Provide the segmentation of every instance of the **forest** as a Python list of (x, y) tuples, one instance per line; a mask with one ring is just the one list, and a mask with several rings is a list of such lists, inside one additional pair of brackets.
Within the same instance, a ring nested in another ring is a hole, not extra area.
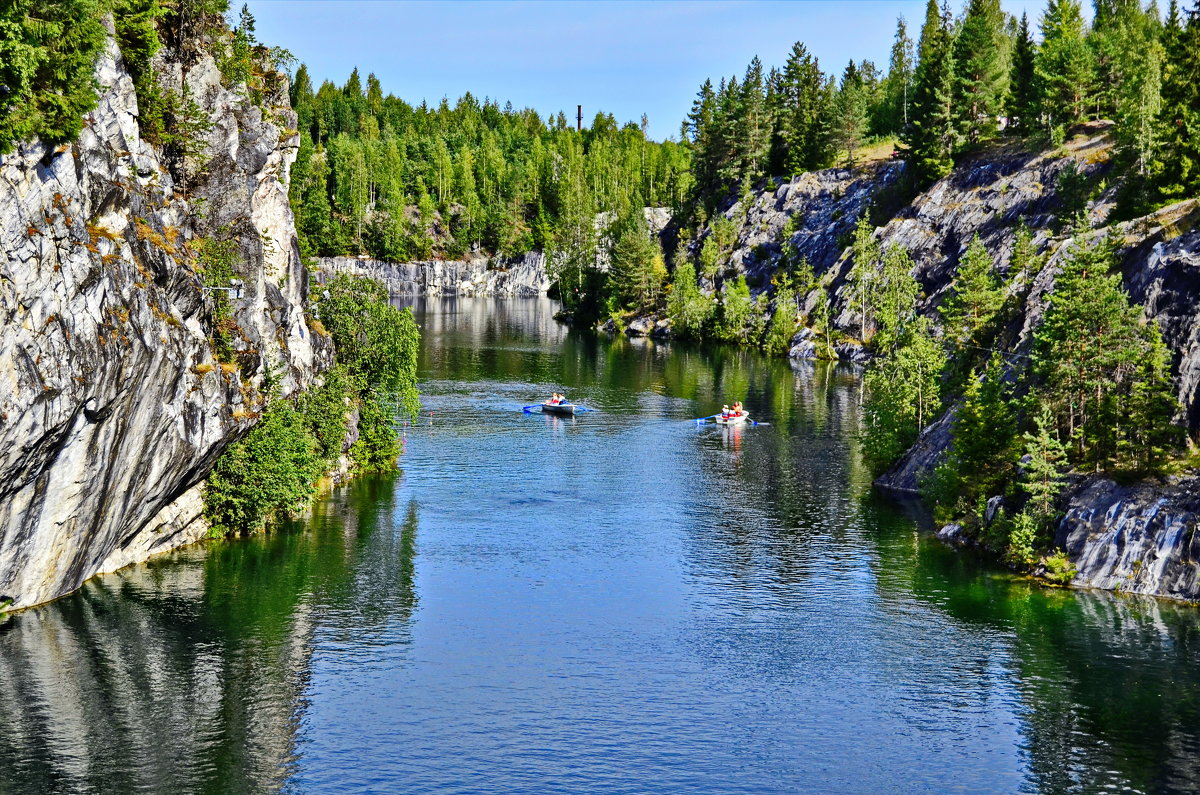
[(293, 172), (293, 194), (303, 252), (310, 255), (365, 254), (392, 261), (461, 257), (477, 250), (489, 254), (518, 255), (527, 251), (576, 249), (591, 237), (595, 215), (602, 213), (624, 214), (632, 207), (681, 204), (691, 189), (686, 147), (672, 141), (657, 143), (646, 138), (646, 121), (621, 125), (610, 115), (599, 111), (582, 132), (561, 112), (544, 119), (535, 111), (465, 94), (452, 105), (445, 97), (434, 108), (423, 102), (415, 106), (384, 92), (375, 74), (368, 74), (364, 86), (357, 68), (340, 87), (326, 80), (315, 92), (305, 65), (295, 71), (291, 101), (299, 116), (301, 147)]

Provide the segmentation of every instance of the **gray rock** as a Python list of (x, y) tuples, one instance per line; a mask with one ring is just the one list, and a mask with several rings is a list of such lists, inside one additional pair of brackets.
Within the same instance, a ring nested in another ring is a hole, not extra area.
[(810, 340), (803, 340), (793, 345), (789, 350), (788, 357), (793, 360), (814, 360), (819, 359), (816, 344)]
[(995, 522), (1001, 511), (1005, 506), (1005, 501), (1003, 496), (996, 495), (987, 500), (984, 513), (984, 523), (989, 526)]
[[(331, 361), (332, 345), (307, 327), (303, 303), (308, 277), (299, 260), (288, 198), (288, 174), (297, 143), (280, 132), (296, 125), (283, 87), (266, 104), (283, 108), (272, 119), (221, 85), (213, 59), (201, 55), (186, 72), (165, 49), (157, 58), (169, 80), (187, 81), (192, 95), (214, 123), (202, 147), (205, 170), (173, 169), (139, 135), (136, 95), (117, 48), (111, 38), (95, 69), (100, 98), (76, 143), (54, 147), (27, 141), (0, 159), (0, 413), (0, 589), (21, 608), (66, 594), (87, 578), (195, 540), (206, 530), (200, 512), (201, 482), (225, 446), (247, 433), (266, 404), (265, 374), (274, 369), (284, 396), (308, 386)], [(186, 243), (223, 228), (239, 246), (238, 276), (245, 282), (244, 297), (233, 301), (235, 359), (226, 372), (216, 364), (210, 342), (213, 294), (202, 289), (202, 280)]]
[(318, 278), (323, 281), (339, 273), (370, 277), (383, 282), (393, 296), (484, 296), (527, 297), (544, 295), (550, 286), (543, 254), (533, 251), (519, 258), (477, 257), (461, 261), (425, 261), (405, 263), (393, 263), (364, 258), (344, 257), (326, 257), (319, 260)]
[(626, 327), (625, 331), (626, 335), (633, 337), (641, 337), (650, 336), (657, 327), (656, 320), (651, 317), (639, 317), (632, 320)]
[(839, 360), (854, 363), (864, 363), (868, 361), (872, 358), (870, 353), (859, 343), (855, 342), (842, 342), (834, 346), (834, 350)]
[(945, 525), (937, 531), (936, 536), (943, 541), (952, 542), (957, 542), (962, 539), (963, 527), (959, 524), (955, 523)]
[(1074, 585), (1193, 600), (1200, 599), (1200, 540), (1195, 531), (1200, 522), (1200, 476), (1191, 475), (1166, 483), (1153, 482), (1124, 487), (1103, 478), (1090, 479), (1069, 498), (1066, 514), (1057, 527), (1056, 543), (1064, 549), (1077, 570)]

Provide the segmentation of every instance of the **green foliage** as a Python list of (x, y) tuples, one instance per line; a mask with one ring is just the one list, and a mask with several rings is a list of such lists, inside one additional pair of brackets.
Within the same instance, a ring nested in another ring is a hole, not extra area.
[(854, 263), (846, 280), (850, 288), (850, 309), (859, 317), (860, 339), (865, 343), (869, 341), (877, 326), (875, 298), (879, 276), (880, 247), (875, 235), (875, 230), (868, 219), (865, 213), (858, 220), (853, 236), (852, 251)]
[(323, 287), (330, 295), (319, 302), (320, 319), (334, 339), (338, 360), (350, 377), (360, 382), (364, 390), (376, 394), (403, 416), (414, 417), (420, 408), (416, 386), (416, 366), (419, 342), (419, 333), (410, 309), (400, 310), (388, 303), (387, 290), (377, 281), (340, 274)]
[[(235, 277), (239, 263), (239, 249), (237, 239), (229, 235), (229, 230), (223, 229), (215, 236), (195, 238), (190, 245), (196, 253), (198, 270), (205, 286), (211, 288), (229, 288), (231, 279)], [(217, 289), (210, 293), (213, 305), (211, 340), (216, 357), (222, 361), (232, 361), (234, 355), (233, 334), (237, 328), (232, 317), (232, 303), (227, 290)]]
[(316, 442), (303, 415), (288, 401), (280, 400), (271, 404), (258, 423), (245, 438), (229, 446), (218, 460), (209, 476), (205, 490), (205, 516), (210, 526), (210, 535), (218, 537), (230, 534), (255, 532), (264, 529), (270, 522), (288, 512), (302, 509), (312, 497), (316, 482), (323, 469)]
[(355, 472), (383, 471), (393, 467), (401, 448), (394, 425), (398, 415), (414, 416), (419, 408), (415, 384), (417, 347), (420, 335), (408, 309), (402, 312), (387, 304), (387, 294), (380, 283), (341, 275), (326, 286), (330, 296), (317, 305), (323, 322), (334, 338), (338, 363), (324, 374), (324, 383), (293, 400), (274, 400), (248, 436), (225, 450), (210, 476), (205, 493), (206, 514), (214, 536), (262, 530), (281, 515), (304, 507), (313, 495), (317, 479), (342, 453), (349, 407), (358, 409), (358, 438), (348, 453)]
[(641, 209), (637, 208), (625, 222), (619, 224), (619, 231), (611, 252), (607, 291), (618, 308), (632, 309), (636, 311), (654, 311), (659, 306), (667, 274), (661, 250), (648, 229)]
[(1041, 112), (1048, 125), (1053, 126), (1074, 124), (1083, 118), (1086, 102), (1093, 84), (1094, 64), (1092, 52), (1085, 41), (1086, 25), (1079, 2), (1075, 0), (1050, 0), (1040, 22), (1042, 42), (1038, 50), (1035, 66), (1035, 73), (1042, 99)]
[(680, 338), (697, 340), (705, 337), (712, 323), (715, 310), (714, 301), (702, 294), (698, 286), (694, 266), (686, 256), (685, 247), (681, 245), (676, 252), (673, 277), (667, 300), (667, 311), (673, 333)]
[(919, 60), (916, 72), (911, 124), (905, 132), (904, 141), (911, 151), (910, 161), (922, 183), (929, 183), (947, 175), (953, 166), (953, 156), (959, 144), (957, 118), (954, 105), (955, 69), (951, 23), (948, 13), (943, 14), (938, 8), (935, 0), (928, 0), (919, 49)]
[(969, 0), (954, 45), (955, 79), (955, 103), (959, 121), (959, 135), (969, 144), (973, 145), (994, 134), (996, 118), (1000, 111), (1008, 86), (1008, 41), (1004, 31), (1005, 17), (1001, 9), (999, 0)]
[(1067, 451), (1055, 435), (1053, 417), (1048, 408), (1044, 407), (1035, 418), (1035, 430), (1023, 434), (1025, 461), (1022, 467), (1019, 485), (1029, 498), (1024, 512), (1036, 525), (1045, 526), (1056, 518), (1056, 500), (1063, 486), (1063, 475), (1067, 462)]
[[(301, 134), (301, 160), (308, 152), (314, 169), (291, 194), (303, 250), (319, 256), (366, 253), (390, 261), (462, 256), (473, 250), (510, 255), (536, 249), (556, 255), (549, 262), (566, 306), (577, 314), (598, 315), (606, 301), (604, 280), (593, 278), (596, 248), (595, 217), (602, 212), (622, 215), (645, 206), (680, 207), (690, 186), (687, 149), (674, 142), (654, 143), (636, 124), (619, 127), (609, 114), (597, 114), (590, 128), (578, 133), (561, 113), (554, 118), (465, 95), (456, 102), (414, 106), (385, 92), (375, 75), (366, 75), (366, 89), (357, 70), (341, 87), (327, 81), (314, 90), (306, 68), (299, 68), (291, 95)], [(307, 206), (312, 199), (325, 205), (327, 210)]]
[(968, 346), (986, 347), (990, 341), (989, 328), (1004, 302), (1004, 292), (999, 279), (994, 272), (992, 258), (976, 234), (961, 260), (953, 285), (953, 292), (940, 309), (947, 343), (960, 353)]
[(774, 307), (769, 325), (761, 347), (766, 353), (775, 355), (786, 354), (790, 348), (791, 341), (796, 331), (798, 314), (796, 298), (796, 294), (790, 286), (782, 286), (775, 292)]
[(0, 153), (8, 152), (21, 140), (40, 138), (51, 144), (74, 140), (82, 128), (84, 116), (94, 107), (97, 99), (93, 71), (106, 37), (100, 21), (105, 6), (95, 0), (11, 0), (0, 7)]
[(1007, 131), (1011, 133), (1028, 134), (1036, 130), (1040, 113), (1040, 97), (1036, 80), (1035, 68), (1037, 45), (1033, 40), (1030, 31), (1027, 14), (1022, 14), (1011, 61), (1011, 70), (1006, 105), (1008, 117)]
[(833, 131), (833, 143), (836, 149), (845, 155), (844, 162), (852, 167), (855, 162), (855, 151), (861, 145), (868, 130), (869, 120), (869, 88), (852, 60), (844, 72), (840, 88), (837, 94), (832, 108), (834, 120)]
[(360, 390), (341, 363), (323, 373), (323, 385), (309, 389), (296, 399), (297, 409), (306, 419), (318, 453), (324, 463), (335, 461), (341, 454), (346, 432), (346, 424), (349, 402)]
[(1200, 195), (1200, 13), (1191, 12), (1182, 24), (1177, 9), (1173, 4), (1166, 27), (1162, 34), (1164, 56), (1161, 81), (1161, 106), (1158, 125), (1159, 150), (1151, 165), (1152, 176), (1161, 200), (1175, 201)]
[(1003, 485), (1011, 475), (1014, 457), (1013, 448), (1016, 432), (1016, 413), (1002, 360), (994, 354), (985, 371), (971, 374), (951, 424), (951, 445), (948, 455), (938, 468), (929, 487), (928, 496), (940, 507), (961, 515), (981, 497), (985, 498), (1003, 490)]
[(1169, 424), (1175, 407), (1165, 349), (1155, 326), (1140, 323), (1140, 309), (1132, 305), (1120, 286), (1120, 275), (1108, 275), (1115, 266), (1115, 241), (1107, 238), (1092, 242), (1076, 242), (1058, 277), (1045, 316), (1035, 335), (1036, 373), (1039, 380), (1039, 397), (1053, 412), (1057, 429), (1070, 443), (1070, 461), (1103, 470), (1117, 466), (1139, 469), (1154, 466), (1180, 434)]
[(351, 448), (350, 455), (356, 472), (380, 472), (392, 469), (401, 450), (400, 443), (394, 427), (395, 413), (388, 402), (381, 400), (369, 394), (359, 402), (359, 419), (358, 428), (359, 436)]
[(930, 324), (924, 317), (908, 325), (892, 347), (872, 362), (863, 381), (868, 396), (864, 403), (863, 431), (860, 438), (865, 460), (875, 474), (884, 471), (910, 447), (924, 427), (934, 419), (941, 404), (940, 385), (945, 356), (941, 346), (933, 339)]
[(725, 282), (721, 292), (720, 312), (717, 327), (719, 337), (731, 341), (744, 341), (747, 337), (747, 326), (751, 316), (752, 308), (751, 293), (744, 276), (739, 275), (736, 279)]

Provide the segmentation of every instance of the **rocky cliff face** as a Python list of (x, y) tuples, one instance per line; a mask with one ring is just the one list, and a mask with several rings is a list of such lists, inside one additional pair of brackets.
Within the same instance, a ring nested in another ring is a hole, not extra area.
[[(821, 275), (835, 266), (842, 254), (846, 240), (862, 214), (879, 194), (895, 184), (902, 173), (903, 165), (899, 162), (873, 165), (858, 170), (833, 169), (803, 174), (753, 195), (744, 209), (739, 201), (723, 212), (726, 218), (739, 221), (735, 246), (714, 280), (705, 280), (701, 285), (710, 289), (717, 284), (742, 274), (753, 287), (765, 286), (780, 265), (783, 243), (789, 243), (796, 255), (807, 259), (816, 274)], [(698, 255), (706, 237), (702, 236), (693, 243), (693, 253)], [(796, 229), (785, 242), (784, 231), (790, 220)]]
[[(285, 395), (307, 386), (332, 358), (331, 344), (307, 329), (303, 308), (307, 277), (298, 257), (286, 186), (297, 140), (285, 131), (296, 126), (284, 92), (266, 104), (280, 106), (269, 115), (223, 85), (214, 61), (205, 55), (184, 67), (162, 52), (159, 64), (169, 84), (187, 88), (212, 123), (194, 163), (194, 178), (178, 184), (155, 149), (140, 138), (136, 93), (112, 39), (96, 68), (100, 99), (76, 144), (53, 147), (30, 141), (0, 160), (0, 463), (0, 592), (21, 608), (73, 591), (84, 579), (196, 539), (203, 534), (198, 486), (223, 448), (250, 428), (264, 403), (268, 372)], [(199, 236), (234, 239), (239, 253), (236, 274), (245, 284), (243, 295), (232, 301), (233, 362), (216, 362), (212, 346), (214, 293), (205, 289), (193, 249)]]
[(520, 258), (477, 257), (461, 261), (429, 261), (397, 263), (351, 257), (326, 257), (319, 260), (319, 278), (324, 279), (340, 273), (374, 278), (386, 285), (393, 296), (491, 296), (522, 297), (544, 295), (550, 285), (543, 254), (531, 251)]
[[(934, 314), (952, 284), (961, 256), (977, 233), (993, 255), (997, 271), (1005, 275), (1018, 224), (1029, 226), (1036, 246), (1050, 259), (1032, 284), (1024, 285), (1027, 300), (1005, 338), (1019, 348), (1029, 345), (1072, 239), (1065, 219), (1073, 210), (1072, 184), (1086, 188), (1100, 184), (1109, 169), (1111, 145), (1106, 124), (1096, 124), (1058, 150), (1045, 152), (994, 151), (960, 164), (955, 171), (901, 208), (877, 233), (883, 248), (896, 244), (910, 252), (924, 293), (921, 312)], [(1200, 549), (1193, 537), (1200, 520), (1200, 486), (1195, 475), (1127, 487), (1102, 479), (1086, 479), (1073, 488), (1056, 538), (1077, 568), (1076, 585), (1200, 600)], [(741, 274), (757, 289), (763, 289), (781, 263), (781, 232), (789, 217), (796, 216), (792, 248), (808, 257), (822, 283), (807, 296), (810, 311), (819, 300), (831, 300), (835, 325), (850, 337), (858, 331), (858, 319), (850, 310), (845, 281), (854, 263), (847, 245), (850, 230), (870, 201), (889, 202), (888, 188), (899, 183), (901, 164), (884, 164), (856, 172), (833, 170), (807, 175), (756, 194), (744, 214), (736, 204), (725, 215), (740, 221), (736, 249), (715, 281)], [(1120, 240), (1123, 278), (1131, 299), (1144, 305), (1147, 319), (1158, 323), (1175, 356), (1182, 421), (1194, 433), (1200, 430), (1200, 205), (1186, 201), (1135, 221), (1109, 225), (1114, 192), (1110, 187), (1083, 205), (1093, 229), (1088, 236), (1116, 233)], [(939, 463), (951, 443), (952, 410), (925, 429), (909, 453), (876, 483), (890, 490), (915, 493), (923, 476)], [(803, 359), (815, 354), (811, 330), (801, 330), (793, 341), (792, 356)], [(855, 358), (861, 349), (848, 342), (837, 351), (844, 358)]]

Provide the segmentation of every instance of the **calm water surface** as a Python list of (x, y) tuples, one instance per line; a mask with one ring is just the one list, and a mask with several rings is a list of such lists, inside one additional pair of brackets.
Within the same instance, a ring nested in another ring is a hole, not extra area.
[[(571, 334), (552, 320), (550, 302), (476, 300), (421, 304), (423, 417), (407, 431), (401, 473), (359, 481), (319, 502), (309, 518), (267, 538), (196, 548), (89, 582), (78, 594), (10, 618), (0, 629), (0, 793), (153, 792), (1163, 792), (1200, 790), (1200, 612), (1168, 603), (1034, 588), (933, 540), (910, 513), (873, 493), (853, 445), (860, 383), (849, 369), (800, 368), (733, 350), (702, 350)], [(723, 430), (687, 422), (739, 397), (770, 426)], [(600, 411), (568, 421), (520, 411), (556, 388)]]

